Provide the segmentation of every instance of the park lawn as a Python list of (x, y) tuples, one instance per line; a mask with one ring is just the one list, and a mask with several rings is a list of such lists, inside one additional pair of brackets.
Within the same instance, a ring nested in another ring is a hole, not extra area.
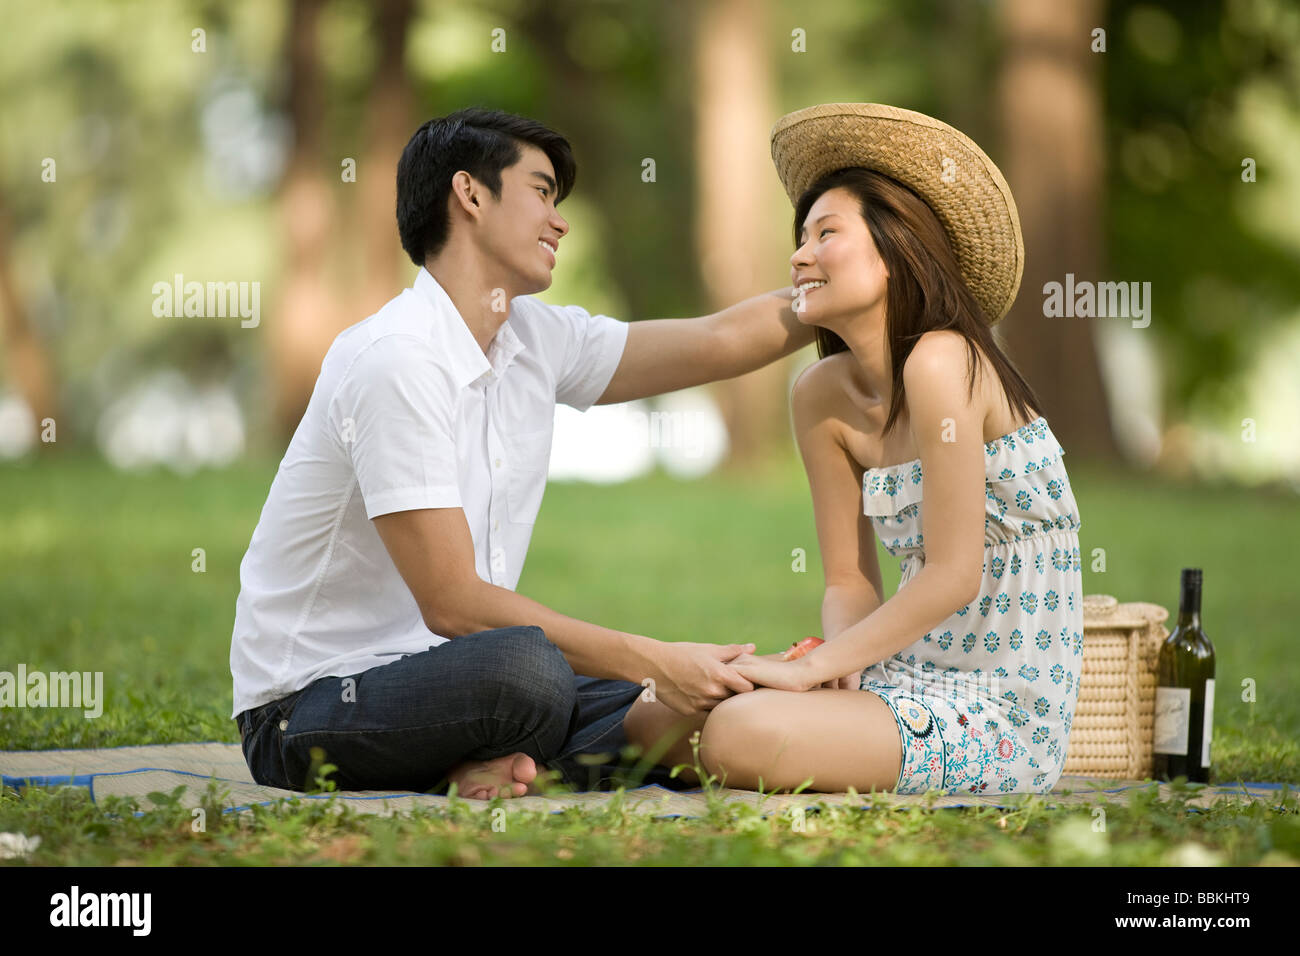
[[(97, 720), (60, 710), (0, 710), (0, 749), (109, 746), (200, 740), (238, 741), (230, 710), (229, 642), (241, 560), (278, 462), (264, 459), (185, 477), (161, 471), (129, 476), (90, 457), (64, 456), (0, 468), (0, 669), (103, 671), (107, 702)], [(425, 814), (408, 821), (382, 821), (294, 806), (212, 826), (196, 841), (187, 812), (109, 815), (78, 793), (23, 792), (0, 799), (0, 829), (44, 835), (33, 862), (402, 862), (1083, 863), (1162, 865), (1172, 862), (1300, 862), (1293, 795), (1285, 798), (1289, 813), (1228, 809), (1188, 814), (1175, 801), (1109, 810), (1110, 837), (1100, 842), (1087, 814), (1046, 810), (1029, 795), (1013, 813), (914, 809), (881, 814), (825, 810), (796, 833), (789, 820), (718, 808), (705, 821), (650, 822), (623, 811), (567, 813), (514, 825), (485, 845), (486, 816)], [(547, 491), (520, 590), (564, 612), (667, 640), (754, 641), (767, 652), (819, 630), (820, 568), (806, 483), (795, 460), (682, 484), (659, 475), (611, 488), (557, 483)], [(1180, 567), (1205, 569), (1204, 625), (1217, 650), (1215, 780), (1300, 781), (1299, 664), (1290, 649), (1291, 623), (1300, 619), (1300, 592), (1289, 579), (1300, 516), (1294, 496), (1180, 484), (1069, 462), (1083, 523), (1084, 590), (1175, 607)], [(881, 551), (886, 591), (897, 585), (899, 564)]]

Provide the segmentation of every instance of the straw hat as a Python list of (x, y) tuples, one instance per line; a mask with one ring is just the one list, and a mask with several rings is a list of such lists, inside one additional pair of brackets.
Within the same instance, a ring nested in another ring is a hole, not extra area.
[(965, 134), (925, 114), (881, 104), (822, 104), (790, 113), (777, 122), (771, 133), (771, 152), (780, 178), (792, 204), (822, 176), (841, 168), (859, 166), (883, 173), (907, 186), (929, 205), (946, 231), (965, 280), (991, 324), (1006, 316), (1020, 286), (1024, 261), (1024, 244), (1015, 201), (1003, 176), (986, 154)]

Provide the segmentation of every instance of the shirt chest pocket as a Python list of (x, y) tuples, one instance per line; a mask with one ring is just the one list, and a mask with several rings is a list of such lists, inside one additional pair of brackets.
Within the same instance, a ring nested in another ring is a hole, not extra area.
[(510, 464), (507, 482), (507, 500), (510, 520), (515, 523), (534, 524), (536, 519), (544, 493), (549, 461), (552, 435), (550, 428), (520, 433), (511, 436), (507, 441)]

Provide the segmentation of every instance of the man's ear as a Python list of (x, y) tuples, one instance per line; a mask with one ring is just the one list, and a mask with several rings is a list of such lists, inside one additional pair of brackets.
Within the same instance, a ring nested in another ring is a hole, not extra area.
[(480, 186), (464, 169), (455, 173), (451, 181), (451, 193), (464, 211), (471, 216), (475, 216), (481, 208), (478, 196)]

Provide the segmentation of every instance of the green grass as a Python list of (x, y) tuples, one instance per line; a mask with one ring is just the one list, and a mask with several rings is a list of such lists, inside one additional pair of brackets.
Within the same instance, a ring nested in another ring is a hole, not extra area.
[(496, 828), (491, 814), (454, 802), (447, 812), (418, 811), (405, 817), (382, 818), (358, 814), (332, 800), (297, 800), (222, 816), (211, 799), (202, 830), (195, 830), (195, 815), (164, 793), (150, 813), (138, 814), (135, 802), (111, 798), (96, 806), (74, 788), (0, 796), (0, 830), (41, 834), (42, 842), (29, 861), (41, 865), (479, 865), (930, 865), (1105, 865), (1118, 866), (1293, 865), (1300, 858), (1300, 807), (1293, 793), (1280, 808), (1222, 806), (1207, 812), (1188, 812), (1186, 791), (1162, 802), (1147, 791), (1127, 806), (1104, 804), (1099, 809), (1048, 809), (1039, 795), (1010, 796), (1007, 810), (985, 807), (957, 810), (914, 807), (889, 811), (821, 805), (798, 822), (789, 814), (718, 803), (703, 818), (654, 820), (633, 812), (620, 794), (600, 808), (548, 814), (510, 810)]
[[(650, 821), (618, 808), (533, 818), (513, 811), (505, 834), (467, 810), (387, 821), (301, 806), (213, 820), (205, 834), (192, 832), (189, 812), (165, 806), (144, 816), (90, 804), (83, 793), (27, 791), (0, 798), (0, 829), (43, 836), (33, 863), (163, 862), (738, 863), (1087, 863), (1153, 865), (1197, 860), (1195, 845), (1223, 864), (1300, 861), (1295, 797), (1280, 814), (1259, 807), (1188, 814), (1177, 799), (1108, 809), (1108, 832), (1096, 834), (1086, 811), (1047, 811), (1038, 797), (1014, 798), (1014, 811), (912, 809), (885, 813), (824, 808), (800, 834), (778, 815), (765, 820), (742, 808), (716, 808), (705, 821)], [(90, 721), (73, 711), (0, 709), (0, 749), (109, 746), (199, 740), (235, 741), (228, 659), (239, 565), (278, 463), (264, 460), (185, 478), (165, 472), (123, 475), (94, 459), (64, 456), (0, 470), (0, 670), (102, 670), (107, 698), (102, 717)], [(548, 491), (519, 590), (566, 613), (666, 640), (753, 641), (769, 652), (818, 629), (821, 573), (806, 484), (796, 461), (682, 484), (659, 475), (613, 488), (554, 484)], [(1204, 624), (1217, 650), (1215, 779), (1300, 781), (1300, 664), (1292, 651), (1300, 594), (1290, 579), (1300, 515), (1294, 496), (1178, 484), (1071, 463), (1071, 477), (1083, 522), (1084, 590), (1175, 607), (1180, 567), (1205, 569)], [(897, 586), (898, 564), (881, 551), (887, 591)], [(806, 572), (792, 570), (796, 547), (805, 551)], [(192, 570), (195, 548), (204, 548), (205, 572)], [(1095, 549), (1105, 549), (1105, 571), (1094, 570)], [(1241, 700), (1253, 681), (1255, 702)]]

